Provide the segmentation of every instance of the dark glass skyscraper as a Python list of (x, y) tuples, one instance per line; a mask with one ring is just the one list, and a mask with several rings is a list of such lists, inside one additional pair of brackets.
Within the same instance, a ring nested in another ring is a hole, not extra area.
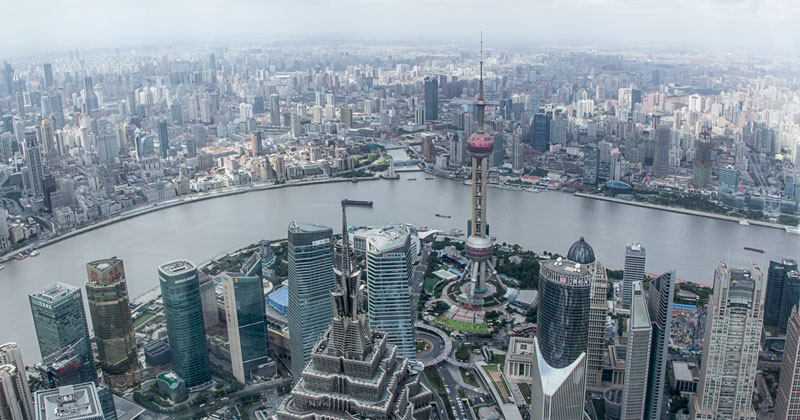
[(222, 282), (233, 376), (242, 383), (246, 383), (248, 373), (266, 362), (268, 358), (268, 335), (265, 310), (265, 300), (261, 276), (261, 260), (259, 252), (255, 252), (244, 263), (239, 272), (223, 272), (222, 277)]
[(764, 326), (778, 328), (785, 331), (787, 326), (787, 321), (793, 305), (797, 304), (800, 291), (800, 279), (797, 274), (798, 265), (795, 260), (787, 259), (783, 259), (780, 261), (770, 261), (767, 277), (767, 281), (764, 306), (768, 309), (764, 312), (763, 322)]
[(652, 328), (652, 340), (647, 389), (645, 404), (645, 419), (654, 420), (660, 419), (660, 409), (663, 403), (663, 393), (667, 364), (672, 312), (671, 306), (673, 300), (675, 284), (675, 271), (670, 271), (652, 280), (649, 286), (647, 307)]
[(549, 366), (556, 368), (563, 368), (569, 365), (587, 350), (590, 309), (591, 283), (592, 273), (588, 266), (559, 258), (555, 261), (546, 261), (540, 266), (538, 325), (537, 333), (542, 355)]
[(195, 264), (185, 260), (177, 260), (158, 267), (163, 302), (174, 372), (185, 381), (187, 387), (190, 391), (203, 388), (211, 383), (211, 375), (206, 344), (199, 281)]
[(328, 328), (332, 318), (330, 294), (335, 288), (334, 271), (334, 259), (332, 229), (328, 227), (292, 222), (288, 228), (288, 246), (289, 300), (288, 305), (292, 374), (296, 380), (300, 380), (302, 372), (308, 361), (313, 347)]
[(538, 151), (547, 151), (550, 134), (550, 123), (551, 117), (543, 113), (538, 113), (534, 115), (531, 125), (531, 135), (533, 148)]
[(438, 120), (438, 79), (434, 77), (426, 77), (424, 80), (424, 94), (425, 116), (425, 121)]
[(41, 355), (43, 359), (84, 339), (86, 349), (93, 363), (88, 341), (89, 335), (87, 321), (82, 299), (81, 289), (62, 283), (52, 283), (39, 292), (30, 295), (29, 299)]
[[(136, 342), (133, 327), (124, 267), (122, 260), (114, 258), (90, 262), (86, 265), (88, 278), (86, 289), (90, 312), (92, 318), (100, 365), (103, 372), (112, 376), (125, 375), (137, 376), (139, 369), (136, 350)], [(125, 383), (135, 383), (139, 381), (124, 379)]]

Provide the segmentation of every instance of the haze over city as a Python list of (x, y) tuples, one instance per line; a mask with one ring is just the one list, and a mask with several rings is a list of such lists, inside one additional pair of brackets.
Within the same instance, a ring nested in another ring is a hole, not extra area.
[(240, 0), (111, 1), (95, 0), (68, 2), (33, 0), (7, 3), (4, 7), (5, 22), (0, 32), (0, 53), (19, 55), (34, 53), (55, 53), (63, 49), (122, 48), (143, 45), (170, 45), (176, 43), (222, 43), (320, 41), (342, 40), (355, 43), (387, 42), (458, 43), (461, 48), (473, 47), (482, 29), (493, 49), (503, 46), (527, 47), (537, 45), (587, 45), (603, 49), (634, 47), (645, 50), (659, 47), (765, 51), (788, 54), (797, 50), (800, 37), (800, 3), (790, 0), (569, 0), (520, 2), (512, 0), (483, 1), (473, 0), (317, 0), (280, 1)]

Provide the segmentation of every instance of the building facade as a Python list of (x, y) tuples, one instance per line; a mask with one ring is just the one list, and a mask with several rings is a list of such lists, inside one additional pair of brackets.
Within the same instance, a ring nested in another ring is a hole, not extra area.
[(652, 334), (653, 338), (650, 352), (649, 371), (647, 379), (647, 386), (645, 419), (652, 420), (660, 419), (661, 408), (663, 404), (665, 379), (668, 359), (668, 350), (672, 317), (672, 304), (674, 296), (675, 282), (675, 271), (669, 271), (650, 281), (648, 292), (647, 307), (649, 317), (652, 327)]
[(247, 374), (268, 361), (268, 333), (266, 320), (264, 291), (261, 276), (261, 261), (259, 252), (255, 252), (245, 262), (239, 272), (223, 272), (222, 277), (222, 285), (233, 376), (241, 383), (247, 383)]
[(776, 328), (786, 331), (787, 323), (788, 318), (793, 306), (800, 300), (800, 275), (798, 275), (798, 265), (796, 261), (791, 259), (782, 259), (779, 261), (770, 261), (768, 269), (764, 306), (771, 309), (764, 314), (764, 326)]
[(530, 411), (532, 420), (547, 420), (580, 419), (584, 418), (584, 406), (586, 359), (586, 353), (581, 353), (569, 364), (559, 368), (555, 368), (546, 361), (536, 336), (533, 343), (534, 351), (536, 355), (536, 363), (533, 364)]
[(645, 247), (638, 243), (633, 243), (626, 246), (624, 267), (622, 289), (622, 306), (627, 309), (631, 308), (631, 303), (633, 291), (632, 286), (634, 282), (640, 281), (644, 281), (646, 253)]
[(590, 267), (559, 258), (558, 260), (543, 262), (540, 267), (538, 321), (537, 333), (540, 350), (545, 360), (554, 368), (562, 368), (573, 363), (578, 356), (587, 351), (592, 273)]
[(29, 390), (20, 388), (21, 381), (19, 377), (24, 377), (26, 374), (24, 370), (18, 370), (14, 365), (8, 364), (2, 364), (0, 367), (0, 418), (7, 420), (28, 420), (33, 412), (31, 408), (31, 400), (26, 400), (30, 395)]
[(406, 225), (392, 225), (378, 230), (368, 237), (366, 245), (366, 266), (368, 297), (368, 312), (372, 328), (387, 333), (388, 342), (397, 347), (398, 355), (412, 361), (416, 359), (410, 290), (410, 281), (412, 274), (412, 256), (410, 250), (410, 232)]
[(87, 297), (95, 335), (100, 367), (104, 373), (112, 377), (111, 382), (124, 386), (140, 383), (140, 369), (137, 356), (136, 345), (123, 260), (114, 258), (90, 262), (86, 265), (88, 280), (86, 287)]
[(0, 364), (5, 365), (10, 365), (15, 368), (17, 373), (23, 372), (23, 374), (17, 374), (14, 378), (15, 383), (13, 385), (17, 392), (18, 397), (20, 400), (21, 412), (25, 419), (31, 419), (35, 417), (33, 409), (33, 402), (28, 383), (27, 374), (24, 374), (25, 368), (22, 358), (19, 346), (15, 343), (7, 343), (0, 346)]
[(177, 260), (159, 265), (158, 271), (171, 354), (174, 372), (183, 380), (190, 391), (204, 388), (211, 384), (211, 373), (208, 356), (197, 268), (193, 263), (186, 260)]
[(647, 376), (649, 372), (649, 368), (652, 334), (652, 328), (645, 299), (642, 290), (641, 282), (635, 282), (634, 287), (630, 318), (628, 324), (628, 339), (626, 357), (625, 375), (620, 420), (639, 420), (644, 418), (646, 404)]
[(697, 397), (690, 401), (690, 419), (695, 420), (756, 420), (756, 414), (752, 406), (752, 396), (755, 380), (763, 318), (761, 294), (762, 281), (760, 269), (754, 264), (750, 270), (730, 268), (724, 263), (720, 263), (715, 271), (713, 291), (708, 307), (706, 322), (702, 362), (702, 372)]
[(334, 271), (333, 233), (331, 228), (322, 226), (292, 222), (288, 228), (288, 250), (289, 296), (288, 307), (292, 374), (296, 381), (300, 379), (314, 346), (327, 329), (332, 318), (330, 294), (335, 288)]
[(800, 359), (800, 312), (797, 304), (795, 304), (789, 317), (784, 350), (776, 399), (774, 409), (774, 419), (779, 420), (800, 419), (800, 371), (798, 363)]

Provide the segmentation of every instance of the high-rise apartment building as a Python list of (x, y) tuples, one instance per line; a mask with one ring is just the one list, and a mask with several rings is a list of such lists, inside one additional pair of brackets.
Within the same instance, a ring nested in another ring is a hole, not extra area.
[(140, 371), (126, 279), (123, 261), (117, 258), (92, 261), (86, 265), (88, 279), (86, 290), (99, 358), (99, 365), (103, 372), (109, 376), (108, 381), (113, 385), (129, 386), (140, 382)]
[(353, 127), (353, 114), (351, 106), (342, 106), (340, 109), (340, 121), (344, 124), (345, 128), (349, 129)]
[(424, 80), (424, 113), (425, 121), (438, 120), (438, 79), (435, 77), (426, 77)]
[(763, 313), (761, 294), (762, 282), (760, 269), (754, 264), (750, 270), (730, 268), (724, 263), (720, 263), (715, 271), (713, 292), (708, 304), (700, 379), (697, 396), (689, 403), (691, 420), (756, 420), (756, 414), (751, 404), (759, 353), (759, 343), (762, 329)]
[(185, 382), (186, 386), (190, 391), (200, 389), (211, 384), (211, 372), (208, 357), (198, 275), (196, 265), (186, 260), (176, 260), (159, 266), (158, 271), (173, 367), (175, 374)]
[(51, 63), (43, 63), (44, 86), (46, 90), (52, 89), (54, 86), (53, 69)]
[(739, 182), (739, 171), (737, 168), (730, 166), (719, 167), (718, 184), (718, 194), (724, 194), (722, 193), (733, 194), (738, 192)]
[[(0, 365), (13, 367), (14, 371), (7, 370), (7, 375), (2, 381), (2, 397), (5, 401), (5, 406), (8, 406), (15, 402), (19, 407), (19, 412), (22, 416), (21, 419), (33, 419), (35, 415), (33, 407), (33, 402), (29, 387), (28, 380), (21, 354), (19, 346), (15, 343), (7, 343), (0, 346)], [(15, 416), (11, 420), (18, 420)]]
[(264, 291), (261, 276), (261, 260), (259, 252), (254, 252), (244, 263), (239, 272), (223, 272), (222, 277), (222, 285), (233, 376), (241, 383), (246, 383), (250, 372), (267, 362), (268, 356), (268, 336), (266, 320)]
[(800, 360), (800, 311), (797, 302), (793, 307), (788, 322), (784, 352), (780, 371), (780, 375), (777, 394), (774, 407), (774, 420), (783, 420), (800, 419), (800, 365), (797, 364)]
[(770, 309), (764, 313), (764, 326), (776, 328), (786, 331), (788, 317), (791, 312), (792, 308), (800, 299), (800, 275), (798, 275), (798, 264), (795, 260), (789, 259), (783, 259), (779, 261), (770, 261), (768, 268), (764, 307)]
[(368, 312), (372, 328), (387, 333), (387, 341), (397, 347), (398, 355), (410, 360), (415, 360), (416, 354), (415, 349), (410, 290), (410, 281), (412, 274), (412, 256), (410, 250), (410, 241), (411, 235), (407, 225), (391, 225), (373, 232), (366, 240), (366, 257), (368, 300)]
[(652, 328), (645, 299), (642, 290), (641, 282), (635, 282), (634, 287), (630, 317), (628, 323), (628, 337), (625, 367), (625, 373), (620, 420), (640, 420), (644, 418), (646, 405), (646, 392), (647, 388), (652, 339)]
[(632, 286), (634, 282), (645, 280), (644, 279), (646, 254), (645, 247), (638, 243), (635, 243), (626, 245), (624, 268), (622, 286), (622, 306), (625, 308), (631, 308), (632, 292)]
[(0, 417), (4, 420), (27, 420), (32, 418), (28, 416), (33, 412), (25, 410), (29, 409), (30, 401), (24, 400), (27, 390), (19, 389), (19, 378), (26, 375), (24, 368), (21, 371), (14, 366), (9, 364), (0, 364)]
[(660, 414), (662, 410), (668, 358), (668, 349), (670, 338), (672, 315), (672, 305), (676, 280), (674, 271), (669, 271), (650, 281), (648, 292), (647, 307), (649, 317), (652, 327), (652, 343), (650, 351), (649, 372), (647, 378), (647, 386), (645, 420), (657, 420), (661, 418)]
[(292, 373), (296, 381), (300, 379), (302, 372), (309, 360), (312, 349), (328, 328), (332, 317), (330, 294), (335, 288), (334, 271), (333, 233), (331, 228), (322, 226), (292, 222), (288, 228), (288, 250), (289, 296), (288, 308)]

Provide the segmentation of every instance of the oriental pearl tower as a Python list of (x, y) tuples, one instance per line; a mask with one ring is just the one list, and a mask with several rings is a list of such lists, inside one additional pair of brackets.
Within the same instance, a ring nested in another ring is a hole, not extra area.
[(480, 82), (479, 96), (476, 104), (478, 113), (477, 131), (468, 138), (467, 149), (472, 159), (472, 217), (470, 223), (471, 233), (466, 242), (465, 249), (469, 262), (462, 276), (461, 281), (468, 276), (471, 280), (464, 294), (459, 296), (459, 301), (468, 306), (479, 308), (484, 305), (484, 296), (488, 291), (487, 282), (488, 278), (494, 277), (496, 272), (490, 261), (493, 251), (493, 242), (487, 235), (487, 223), (486, 219), (488, 202), (488, 157), (492, 154), (494, 146), (493, 138), (484, 131), (485, 108), (486, 104), (483, 97), (482, 58), (482, 39), (481, 41)]

